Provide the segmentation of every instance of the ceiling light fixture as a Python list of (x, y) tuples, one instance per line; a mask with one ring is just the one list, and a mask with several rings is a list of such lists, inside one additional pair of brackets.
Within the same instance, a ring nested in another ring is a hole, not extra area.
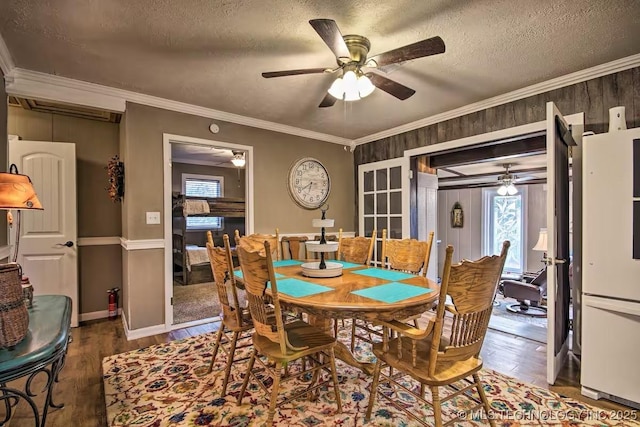
[(512, 196), (518, 193), (518, 189), (516, 188), (514, 184), (516, 177), (509, 172), (510, 164), (505, 165), (505, 174), (499, 176), (498, 179), (499, 183), (501, 184), (497, 191), (497, 195), (503, 196), (507, 195)]
[(232, 151), (233, 155), (233, 157), (231, 161), (234, 166), (239, 168), (244, 167), (246, 162), (245, 157), (245, 153), (240, 151)]
[(328, 91), (329, 94), (338, 99), (346, 101), (355, 101), (364, 98), (373, 92), (375, 88), (370, 79), (358, 68), (345, 71), (342, 77), (338, 77), (331, 86)]

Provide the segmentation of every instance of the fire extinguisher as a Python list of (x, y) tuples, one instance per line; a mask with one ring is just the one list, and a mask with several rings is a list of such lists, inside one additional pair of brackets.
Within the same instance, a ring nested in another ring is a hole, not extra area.
[(113, 319), (117, 318), (118, 312), (118, 305), (119, 295), (118, 297), (119, 288), (116, 287), (108, 290), (108, 315), (109, 319)]

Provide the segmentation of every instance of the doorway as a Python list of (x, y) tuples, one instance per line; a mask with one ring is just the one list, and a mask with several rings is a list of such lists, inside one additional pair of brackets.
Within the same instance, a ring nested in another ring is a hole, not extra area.
[[(566, 295), (568, 280), (558, 280), (559, 275), (566, 275), (567, 269), (558, 266), (567, 261), (558, 255), (557, 239), (569, 240), (569, 228), (566, 227), (566, 236), (555, 233), (555, 223), (558, 219), (555, 208), (557, 201), (556, 194), (559, 187), (555, 187), (554, 174), (550, 177), (545, 205), (547, 210), (547, 226), (550, 238), (549, 250), (546, 259), (548, 274), (548, 290), (549, 326), (547, 330), (547, 381), (552, 385), (567, 354), (569, 340), (566, 335), (565, 327), (568, 323), (559, 319), (568, 319), (568, 307), (560, 306), (559, 302), (565, 302), (564, 297), (556, 304), (556, 290), (562, 295)], [(564, 126), (556, 125), (561, 117), (557, 111), (550, 110), (553, 106), (551, 102), (547, 106), (547, 121), (539, 122), (461, 139), (405, 151), (404, 157), (410, 159), (417, 156), (443, 154), (457, 152), (481, 145), (488, 147), (494, 146), (498, 143), (513, 147), (523, 136), (541, 133), (545, 135), (545, 150), (557, 139), (556, 135), (560, 134), (563, 140), (566, 135), (572, 135), (576, 141), (580, 141), (584, 124), (584, 113), (567, 116)], [(574, 226), (579, 227), (581, 212), (581, 197), (579, 183), (573, 195), (574, 207), (573, 212)], [(581, 244), (580, 233), (573, 232), (573, 260), (579, 270)], [(579, 162), (579, 147), (574, 147), (574, 168), (576, 177), (580, 176), (581, 170)], [(580, 278), (576, 276), (574, 267), (574, 295), (580, 292)], [(557, 169), (554, 160), (560, 158), (552, 154), (546, 171)], [(580, 324), (573, 326), (579, 332)], [(437, 236), (438, 241), (443, 236)], [(402, 190), (409, 191), (408, 187)], [(562, 343), (557, 342), (561, 339)]]
[(224, 233), (232, 236), (235, 229), (244, 234), (253, 227), (253, 217), (251, 204), (252, 184), (252, 147), (207, 140), (164, 134), (165, 190), (165, 319), (167, 330), (196, 325), (217, 320), (220, 308), (206, 249), (208, 238), (217, 246), (221, 246)]

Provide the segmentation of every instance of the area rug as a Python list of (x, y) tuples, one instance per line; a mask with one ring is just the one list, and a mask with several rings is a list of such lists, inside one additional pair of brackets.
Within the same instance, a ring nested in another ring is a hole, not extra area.
[(188, 285), (173, 284), (173, 318), (174, 324), (179, 324), (202, 319), (215, 317), (220, 314), (221, 308), (218, 299), (216, 288), (213, 282)]
[[(262, 426), (266, 420), (267, 408), (264, 391), (251, 382), (242, 405), (237, 407), (236, 403), (247, 362), (233, 366), (227, 397), (220, 397), (225, 358), (223, 353), (219, 354), (212, 373), (206, 374), (214, 341), (214, 333), (198, 336), (108, 357), (103, 360), (103, 375), (108, 426)], [(599, 409), (486, 369), (481, 374), (497, 425), (505, 427), (526, 425), (565, 426), (623, 426), (640, 425), (634, 421), (613, 419), (609, 411)], [(306, 427), (321, 426), (397, 426), (406, 427), (419, 425), (394, 408), (385, 405), (383, 400), (377, 399), (372, 419), (366, 423), (364, 418), (368, 401), (371, 377), (339, 361), (338, 368), (343, 413), (337, 415), (333, 388), (321, 389), (316, 401), (301, 400), (277, 409), (274, 421), (277, 425)], [(405, 393), (397, 393), (396, 400), (429, 423), (433, 423), (432, 410), (418, 403)], [(445, 419), (470, 406), (471, 402), (461, 395), (442, 405)], [(477, 416), (454, 424), (458, 426), (478, 426), (489, 424)], [(360, 360), (373, 360), (368, 348), (360, 346), (355, 353)], [(291, 380), (282, 392), (304, 386), (304, 378), (297, 382)], [(344, 330), (340, 333), (340, 340), (348, 340), (348, 332)]]

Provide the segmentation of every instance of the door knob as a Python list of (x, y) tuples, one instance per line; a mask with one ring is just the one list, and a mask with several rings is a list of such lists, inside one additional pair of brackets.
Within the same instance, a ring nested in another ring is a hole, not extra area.
[(68, 241), (64, 243), (57, 243), (56, 246), (61, 247), (61, 246), (72, 247), (74, 246), (74, 243), (72, 241)]

